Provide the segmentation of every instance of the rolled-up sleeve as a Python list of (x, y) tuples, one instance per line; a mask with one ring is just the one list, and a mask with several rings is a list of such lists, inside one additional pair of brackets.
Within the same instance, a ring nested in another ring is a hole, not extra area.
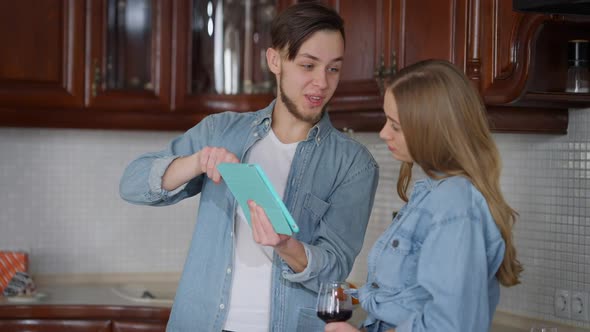
[(172, 191), (168, 191), (162, 188), (162, 178), (170, 164), (177, 158), (191, 155), (206, 146), (210, 140), (210, 133), (214, 132), (212, 128), (212, 121), (208, 117), (190, 130), (174, 139), (170, 144), (168, 148), (162, 151), (143, 154), (129, 164), (122, 175), (119, 187), (120, 195), (124, 200), (136, 204), (159, 206), (173, 204), (181, 200), (199, 194), (203, 179), (202, 174)]

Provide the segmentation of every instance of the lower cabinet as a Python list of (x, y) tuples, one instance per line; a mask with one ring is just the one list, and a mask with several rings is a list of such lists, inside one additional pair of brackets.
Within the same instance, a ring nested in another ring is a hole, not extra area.
[[(37, 319), (22, 319), (20, 320), (0, 320), (0, 331), (7, 332), (109, 332), (111, 331), (111, 321), (72, 320)], [(124, 330), (127, 331), (157, 331), (155, 330)]]
[(130, 321), (122, 322), (124, 321), (112, 321), (112, 327), (111, 331), (114, 332), (165, 332), (166, 328), (166, 323), (162, 322), (158, 323), (159, 322), (148, 323), (144, 322)]
[(165, 332), (170, 308), (122, 306), (86, 306), (82, 305), (74, 306), (46, 305), (42, 306), (0, 306), (0, 331), (5, 332)]

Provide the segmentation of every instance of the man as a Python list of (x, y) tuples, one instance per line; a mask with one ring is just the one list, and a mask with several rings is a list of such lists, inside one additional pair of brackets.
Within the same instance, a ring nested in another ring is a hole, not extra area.
[[(362, 246), (378, 180), (378, 166), (366, 148), (333, 128), (325, 109), (338, 84), (344, 51), (344, 33), (342, 19), (332, 10), (318, 4), (302, 3), (291, 6), (274, 19), (271, 30), (272, 47), (267, 50), (267, 62), (277, 81), (277, 98), (266, 108), (256, 112), (240, 113), (227, 112), (209, 116), (172, 142), (167, 150), (143, 155), (129, 165), (121, 181), (121, 197), (130, 202), (149, 205), (168, 205), (200, 193), (200, 203), (195, 230), (168, 324), (168, 331), (322, 331), (324, 325), (315, 314), (316, 293), (322, 281), (343, 280), (347, 277)], [(216, 168), (222, 162), (245, 162), (259, 164), (267, 174), (300, 228), (292, 237), (276, 233), (261, 207), (250, 201), (251, 228)]]

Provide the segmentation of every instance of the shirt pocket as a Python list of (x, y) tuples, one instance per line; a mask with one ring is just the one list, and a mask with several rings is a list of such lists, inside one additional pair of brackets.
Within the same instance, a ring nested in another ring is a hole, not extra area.
[(312, 241), (312, 235), (315, 234), (315, 230), (318, 226), (319, 222), (325, 214), (329, 208), (331, 204), (325, 201), (311, 193), (307, 193), (304, 200), (301, 221), (306, 223), (304, 228), (300, 225), (300, 232), (298, 235), (298, 239), (304, 241)]
[(321, 320), (318, 317), (315, 309), (307, 308), (301, 308), (298, 315), (296, 332), (323, 332), (326, 324)]
[(389, 242), (384, 245), (381, 255), (377, 261), (377, 265), (375, 278), (379, 286), (391, 290), (398, 291), (411, 285), (415, 284), (417, 276), (417, 265), (420, 248), (420, 245), (407, 236), (396, 234), (389, 239)]

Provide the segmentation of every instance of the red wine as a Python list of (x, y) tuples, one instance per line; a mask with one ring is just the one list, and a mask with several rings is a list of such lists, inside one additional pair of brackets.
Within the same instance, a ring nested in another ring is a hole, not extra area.
[(333, 312), (335, 313), (322, 311), (317, 312), (317, 316), (325, 322), (328, 323), (335, 322), (346, 321), (352, 317), (352, 310), (342, 310), (339, 312)]

